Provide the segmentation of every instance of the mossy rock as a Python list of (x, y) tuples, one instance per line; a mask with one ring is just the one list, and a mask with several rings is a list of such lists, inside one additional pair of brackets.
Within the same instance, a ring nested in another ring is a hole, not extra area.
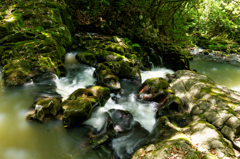
[(67, 101), (68, 100), (75, 100), (80, 97), (83, 98), (87, 97), (91, 97), (94, 96), (93, 91), (90, 89), (85, 89), (81, 88), (76, 90), (68, 97)]
[(150, 101), (154, 101), (158, 103), (159, 105), (163, 105), (170, 94), (170, 92), (166, 90), (169, 86), (169, 84), (166, 79), (162, 78), (152, 78), (145, 80), (143, 84), (140, 87), (137, 97), (142, 100)]
[(8, 64), (4, 66), (3, 71), (3, 75), (4, 83), (6, 86), (10, 86), (15, 85), (13, 86), (22, 85), (28, 80), (29, 80), (28, 77), (30, 73), (31, 66), (29, 62), (22, 59), (18, 60), (13, 60), (8, 63)]
[(103, 62), (109, 62), (122, 61), (126, 61), (130, 62), (130, 60), (124, 56), (119, 54), (115, 52), (109, 51), (102, 49), (98, 49), (100, 50), (93, 51), (91, 49), (91, 52), (93, 52), (96, 56), (97, 61), (102, 63)]
[(81, 52), (77, 54), (76, 57), (77, 60), (82, 63), (85, 64), (92, 66), (96, 63), (97, 63), (97, 61), (94, 54), (89, 52)]
[(134, 67), (133, 65), (134, 64), (130, 62), (120, 61), (118, 62), (105, 62), (104, 64), (108, 67), (109, 67), (112, 72), (120, 78), (126, 78), (138, 80), (141, 82), (141, 76), (139, 68)]
[(98, 101), (94, 98), (82, 98), (80, 97), (75, 100), (67, 100), (62, 103), (63, 113), (63, 118), (62, 120), (64, 127), (73, 127), (78, 126), (84, 122), (86, 120), (90, 118), (92, 111), (93, 105)]
[(164, 78), (159, 77), (159, 78), (157, 77), (155, 78), (150, 78), (144, 81), (142, 85), (140, 86), (140, 90), (147, 85), (150, 86), (154, 86), (155, 88), (155, 92), (154, 90), (155, 94), (158, 90), (159, 89), (165, 89), (169, 87), (169, 85), (168, 81)]
[(43, 122), (45, 117), (49, 116), (53, 116), (54, 117), (61, 111), (60, 100), (61, 99), (53, 98), (43, 98), (45, 99), (40, 99), (37, 103), (33, 104), (33, 106), (35, 109), (35, 110), (34, 114), (28, 114), (27, 119), (30, 120), (34, 120), (39, 122)]
[(97, 66), (97, 67), (94, 73), (97, 79), (97, 84), (102, 85), (100, 86), (108, 87), (111, 91), (113, 90), (117, 90), (121, 89), (121, 87), (119, 81), (119, 77), (118, 77), (113, 73), (109, 67), (102, 63), (99, 63)]
[[(90, 54), (91, 53), (96, 59), (98, 63), (108, 62), (123, 61), (131, 63), (131, 62), (136, 66), (140, 67), (144, 67), (143, 64), (142, 60), (147, 61), (148, 60), (141, 55), (143, 55), (143, 51), (141, 50), (141, 46), (137, 44), (132, 44), (130, 40), (128, 39), (126, 43), (126, 40), (118, 36), (116, 36), (94, 35), (81, 33), (79, 37), (80, 41), (79, 46), (83, 47), (88, 50), (86, 52)], [(89, 63), (87, 62), (83, 62), (87, 64)], [(81, 61), (85, 61), (82, 56), (83, 60)]]
[(104, 106), (107, 101), (110, 97), (110, 89), (106, 87), (97, 86), (93, 86), (88, 88), (89, 89), (91, 89), (93, 93), (94, 96), (98, 97), (99, 101), (101, 104), (101, 106)]

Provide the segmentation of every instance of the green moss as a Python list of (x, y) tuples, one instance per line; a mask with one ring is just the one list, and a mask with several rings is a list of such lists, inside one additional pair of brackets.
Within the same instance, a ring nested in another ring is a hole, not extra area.
[(88, 65), (93, 66), (94, 63), (97, 62), (96, 57), (95, 59), (95, 54), (87, 52), (81, 52), (76, 55), (76, 59), (80, 62)]

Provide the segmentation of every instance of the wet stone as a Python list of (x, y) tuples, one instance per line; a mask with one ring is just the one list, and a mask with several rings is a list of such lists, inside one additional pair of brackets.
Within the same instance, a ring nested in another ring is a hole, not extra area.
[(238, 129), (240, 125), (239, 119), (236, 117), (234, 116), (230, 118), (226, 123), (226, 125), (230, 126), (231, 128)]
[(221, 129), (221, 131), (223, 134), (225, 136), (232, 141), (234, 141), (235, 134), (236, 130), (231, 128), (226, 125)]

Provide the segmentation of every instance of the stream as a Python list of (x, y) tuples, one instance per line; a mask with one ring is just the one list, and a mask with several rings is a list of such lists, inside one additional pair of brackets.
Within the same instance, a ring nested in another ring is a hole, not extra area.
[[(136, 99), (136, 94), (141, 83), (125, 79), (120, 80), (122, 87), (122, 94), (117, 96), (117, 103), (111, 97), (105, 105), (105, 106), (94, 111), (91, 118), (85, 122), (86, 126), (70, 129), (65, 129), (62, 124), (61, 120), (55, 119), (43, 124), (34, 122), (30, 122), (25, 119), (27, 113), (31, 105), (41, 96), (48, 96), (57, 97), (59, 96), (66, 97), (78, 88), (84, 88), (90, 85), (94, 85), (95, 80), (93, 77), (94, 68), (78, 63), (75, 59), (75, 53), (67, 53), (65, 62), (68, 70), (67, 76), (60, 79), (56, 77), (54, 80), (48, 81), (42, 81), (39, 83), (28, 83), (20, 87), (5, 88), (3, 85), (3, 80), (0, 78), (0, 97), (1, 101), (0, 106), (0, 123), (1, 127), (0, 136), (0, 159), (40, 159), (47, 158), (70, 159), (76, 158), (81, 159), (87, 159), (108, 158), (112, 152), (111, 147), (113, 148), (115, 153), (121, 158), (125, 158), (127, 154), (132, 154), (136, 149), (140, 139), (148, 140), (139, 132), (143, 131), (147, 134), (150, 134), (155, 124), (155, 111), (156, 113), (155, 103), (141, 102)], [(140, 123), (141, 131), (132, 132), (125, 136), (121, 136), (112, 140), (111, 146), (103, 146), (93, 149), (89, 142), (89, 137), (90, 127), (100, 130), (104, 124), (104, 113), (113, 108), (123, 110), (129, 111), (132, 115), (135, 122)], [(146, 71), (141, 73), (143, 81), (148, 78), (155, 77), (164, 77), (168, 73), (173, 73), (173, 71), (165, 68), (155, 68), (151, 71)], [(2, 78), (2, 69), (1, 67), (0, 76)], [(114, 98), (114, 93), (110, 95)]]
[[(111, 97), (104, 106), (95, 110), (89, 120), (85, 121), (84, 126), (71, 129), (65, 129), (62, 124), (61, 120), (56, 119), (43, 124), (27, 121), (25, 117), (31, 105), (41, 96), (50, 96), (54, 97), (59, 96), (66, 97), (78, 88), (84, 88), (90, 85), (94, 85), (96, 80), (93, 77), (94, 68), (86, 65), (80, 64), (75, 60), (76, 53), (72, 52), (67, 54), (65, 62), (68, 72), (66, 77), (56, 78), (51, 81), (42, 81), (39, 83), (28, 83), (20, 87), (4, 88), (2, 79), (0, 79), (0, 123), (1, 127), (0, 136), (0, 158), (5, 159), (40, 159), (47, 158), (70, 159), (93, 159), (110, 158), (112, 151), (111, 146), (119, 158), (125, 158), (127, 154), (133, 153), (139, 147), (136, 145), (143, 143), (148, 140), (147, 136), (152, 133), (155, 123), (156, 106), (154, 102), (141, 102), (136, 99), (136, 94), (141, 83), (134, 81), (123, 79), (120, 81), (122, 88), (122, 94), (116, 96), (111, 93)], [(137, 131), (129, 133), (125, 136), (121, 136), (113, 139), (110, 145), (106, 146), (102, 146), (93, 149), (89, 142), (89, 138), (90, 126), (99, 131), (104, 125), (106, 112), (114, 108), (127, 111), (131, 113), (135, 122), (140, 123), (141, 131)], [(212, 78), (216, 83), (224, 85), (232, 89), (240, 91), (240, 68), (227, 64), (205, 61), (199, 57), (189, 62), (192, 68), (196, 69), (198, 73), (205, 74)], [(175, 73), (171, 70), (163, 68), (153, 68), (153, 70), (141, 72), (142, 82), (151, 77), (164, 77), (168, 73)], [(0, 77), (2, 77), (2, 68), (0, 68)], [(117, 98), (117, 102), (112, 99)]]
[[(78, 88), (84, 88), (90, 85), (94, 85), (96, 80), (93, 77), (94, 68), (86, 65), (80, 64), (75, 60), (76, 53), (67, 53), (65, 62), (68, 72), (66, 77), (56, 78), (52, 81), (42, 81), (39, 83), (28, 83), (20, 87), (4, 88), (2, 79), (0, 79), (0, 123), (1, 127), (0, 136), (0, 158), (5, 159), (38, 159), (47, 158), (70, 159), (78, 158), (79, 159), (87, 159), (108, 158), (112, 151), (111, 146), (119, 158), (126, 158), (125, 154), (130, 154), (134, 152), (140, 142), (148, 139), (144, 134), (150, 134), (154, 128), (156, 107), (155, 102), (141, 102), (136, 99), (136, 95), (140, 84), (135, 81), (124, 79), (120, 81), (122, 88), (122, 94), (115, 96), (113, 93), (105, 106), (97, 109), (93, 112), (91, 118), (84, 123), (86, 126), (70, 129), (65, 129), (60, 120), (56, 119), (43, 124), (27, 121), (25, 117), (30, 107), (38, 97), (45, 96), (59, 96), (66, 97)], [(131, 132), (125, 136), (114, 138), (109, 146), (103, 146), (93, 149), (89, 142), (89, 137), (90, 127), (100, 130), (104, 126), (105, 118), (105, 113), (112, 109), (116, 109), (125, 110), (131, 113), (134, 120), (140, 124), (144, 133)], [(240, 91), (240, 68), (231, 65), (205, 61), (199, 57), (195, 57), (190, 63), (192, 68), (196, 69), (198, 73), (205, 74), (212, 78), (216, 83), (224, 85), (232, 89)], [(175, 73), (171, 70), (162, 68), (155, 68), (151, 71), (147, 71), (141, 72), (142, 82), (151, 77), (164, 77), (168, 73)], [(2, 77), (2, 68), (0, 68), (0, 77)], [(116, 103), (114, 98), (118, 99)]]
[(198, 73), (206, 75), (212, 79), (212, 80), (218, 84), (223, 85), (224, 85), (229, 88), (236, 91), (240, 91), (240, 69), (239, 67), (224, 63), (219, 63), (211, 61), (203, 60), (205, 59), (201, 56), (194, 56), (193, 60), (190, 61), (190, 64), (191, 68), (196, 69)]

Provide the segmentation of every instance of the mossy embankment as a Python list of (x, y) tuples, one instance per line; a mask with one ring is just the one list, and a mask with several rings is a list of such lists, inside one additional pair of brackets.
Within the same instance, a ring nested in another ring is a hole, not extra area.
[(71, 32), (74, 32), (74, 26), (71, 18), (67, 12), (67, 5), (63, 0), (53, 1), (24, 1), (26, 0), (18, 1), (11, 1), (1, 2), (0, 9), (1, 14), (0, 27), (0, 53), (1, 63), (4, 67), (3, 72), (3, 76), (6, 86), (10, 86), (21, 85), (37, 76), (47, 73), (52, 73), (58, 76), (64, 76), (66, 72), (63, 62), (66, 51), (71, 47), (72, 43), (71, 36)]

